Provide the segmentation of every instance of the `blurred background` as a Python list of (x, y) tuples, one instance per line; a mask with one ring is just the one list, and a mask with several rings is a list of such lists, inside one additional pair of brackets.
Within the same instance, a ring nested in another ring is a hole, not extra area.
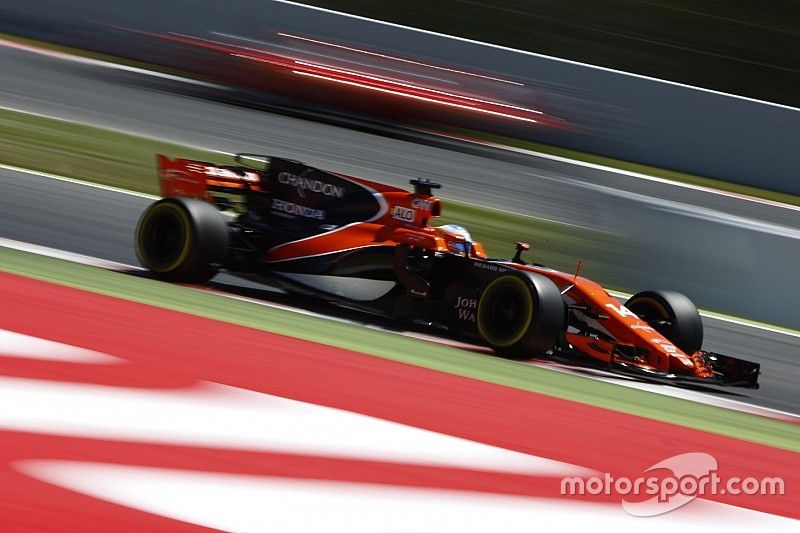
[[(456, 200), (444, 214), (470, 226), (494, 255), (509, 255), (509, 243), (522, 237), (531, 240), (540, 260), (570, 271), (579, 257), (587, 260), (587, 274), (613, 287), (633, 291), (649, 287), (670, 287), (687, 293), (705, 308), (794, 327), (800, 325), (793, 304), (800, 296), (792, 266), (800, 260), (798, 207), (800, 153), (795, 147), (800, 118), (796, 103), (800, 9), (795, 2), (734, 2), (551, 1), (309, 2), (313, 7), (282, 1), (232, 0), (228, 2), (158, 1), (32, 0), (0, 3), (2, 98), (5, 119), (4, 162), (154, 192), (151, 156), (159, 141), (173, 142), (196, 157), (213, 158), (211, 152), (260, 151), (298, 158), (310, 164), (405, 185), (410, 177), (424, 175), (444, 182), (443, 198)], [(109, 128), (126, 137), (112, 145)]]
[[(555, 458), (558, 468), (578, 465), (615, 473), (637, 473), (683, 450), (712, 452), (727, 473), (796, 477), (798, 437), (800, 206), (800, 95), (800, 2), (584, 0), (308, 0), (304, 4), (274, 0), (0, 0), (0, 333), (0, 440), (0, 516), (19, 530), (90, 529), (93, 522), (133, 529), (206, 523), (224, 530), (257, 529), (276, 511), (331, 519), (309, 490), (324, 477), (333, 497), (330, 510), (385, 526), (393, 517), (381, 504), (402, 505), (402, 518), (425, 520), (421, 528), (523, 526), (546, 515), (568, 530), (579, 519), (601, 527), (603, 514), (588, 499), (560, 508), (548, 488), (564, 471), (481, 472), (499, 465)], [(649, 289), (680, 290), (702, 308), (705, 349), (759, 362), (761, 389), (743, 392), (662, 386), (544, 360), (517, 362), (473, 352), (471, 347), (244, 280), (222, 272), (206, 287), (157, 283), (141, 275), (132, 240), (138, 219), (160, 193), (154, 154), (231, 164), (236, 151), (267, 154), (404, 188), (415, 177), (442, 183), (443, 223), (462, 223), (493, 257), (510, 257), (516, 240), (532, 244), (524, 259), (591, 278), (618, 296)], [(548, 497), (523, 505), (535, 518), (515, 519), (520, 503), (491, 513), (466, 501), (482, 491)], [(309, 478), (293, 496), (245, 497), (237, 489), (244, 473), (268, 483)], [(752, 523), (730, 504), (713, 515), (694, 510), (677, 518), (729, 530)], [(724, 502), (796, 517), (796, 495), (776, 499)], [(421, 488), (402, 499), (384, 491), (395, 483)], [(437, 485), (453, 494), (453, 506), (437, 507)], [(219, 511), (225, 520), (207, 523), (195, 517)], [(615, 496), (605, 506), (624, 519)], [(429, 465), (431, 454), (456, 462)], [(249, 505), (257, 521), (241, 522)]]
[[(468, 128), (783, 192), (800, 192), (791, 174), (797, 167), (792, 133), (798, 125), (797, 114), (780, 108), (551, 59), (427, 34), (287, 3), (244, 0), (223, 3), (180, 0), (157, 2), (122, 0), (115, 2), (35, 0), (1, 5), (0, 31), (82, 49), (218, 82), (237, 91), (220, 94), (205, 88), (203, 94), (251, 105), (272, 105), (399, 125)], [(315, 5), (502, 46), (786, 105), (797, 104), (798, 54), (795, 44), (800, 12), (795, 2), (771, 2), (768, 10), (756, 2), (662, 2), (618, 1), (462, 2), (443, 0), (435, 2), (310, 2)], [(324, 68), (340, 70), (331, 81), (331, 71), (295, 73), (290, 67), (296, 60), (311, 60)], [(390, 86), (378, 87), (367, 77), (391, 78)], [(409, 105), (409, 91), (416, 91), (415, 105)]]
[[(794, 106), (800, 102), (796, 89), (800, 81), (796, 43), (800, 29), (800, 6), (792, 0), (774, 0), (767, 4), (751, 0), (716, 1), (680, 0), (649, 1), (633, 0), (539, 0), (535, 1), (509, 0), (482, 1), (474, 0), (389, 0), (378, 2), (359, 0), (308, 0), (306, 4), (552, 56)], [(61, 32), (66, 37), (68, 22), (78, 26), (87, 21), (104, 22), (165, 31), (207, 29), (219, 24), (218, 30), (233, 30), (252, 36), (269, 23), (265, 3), (240, 0), (223, 4), (212, 2), (96, 2), (88, 1), (7, 2), (0, 26), (4, 31), (23, 32), (50, 38)], [(59, 24), (60, 28), (47, 27), (47, 22)]]
[(800, 81), (800, 67), (796, 44), (800, 31), (800, 4), (790, 0), (764, 3), (750, 0), (711, 1), (687, 0), (644, 1), (640, 0), (550, 0), (540, 1), (506, 0), (485, 1), (443, 0), (434, 2), (415, 0), (372, 2), (362, 0), (330, 1), (311, 0), (305, 3), (538, 53), (797, 107), (800, 99), (795, 89)]

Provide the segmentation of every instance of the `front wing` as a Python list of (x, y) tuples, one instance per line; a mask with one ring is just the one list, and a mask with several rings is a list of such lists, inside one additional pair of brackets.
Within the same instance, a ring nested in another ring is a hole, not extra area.
[(687, 386), (696, 385), (701, 386), (708, 385), (759, 389), (758, 378), (760, 371), (760, 364), (726, 355), (713, 352), (702, 352), (702, 356), (707, 365), (715, 372), (713, 377), (703, 378), (685, 374), (656, 371), (644, 368), (629, 361), (619, 358), (615, 358), (608, 364), (603, 363), (574, 349), (559, 349), (554, 352), (553, 357), (557, 361), (568, 364), (575, 364), (609, 371), (622, 375), (656, 382)]

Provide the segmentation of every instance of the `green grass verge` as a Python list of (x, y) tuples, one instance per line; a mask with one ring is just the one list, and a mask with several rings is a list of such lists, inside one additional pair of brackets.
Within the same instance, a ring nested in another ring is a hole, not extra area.
[(158, 194), (158, 185), (155, 168), (155, 154), (160, 152), (177, 157), (196, 158), (225, 162), (225, 157), (210, 151), (199, 150), (181, 145), (42, 116), (0, 109), (0, 162), (6, 164), (152, 194)]
[(406, 337), (324, 319), (304, 316), (299, 322), (295, 313), (169, 284), (0, 247), (0, 270), (120, 298), (304, 339), (436, 370), (676, 424), (722, 435), (800, 452), (800, 425), (787, 423), (610, 384)]

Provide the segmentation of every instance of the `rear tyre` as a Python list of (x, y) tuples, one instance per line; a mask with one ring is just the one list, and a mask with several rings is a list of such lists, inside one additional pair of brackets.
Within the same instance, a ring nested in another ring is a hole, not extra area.
[(141, 264), (161, 279), (172, 281), (191, 283), (201, 283), (209, 280), (216, 274), (226, 257), (228, 249), (228, 233), (225, 221), (214, 206), (204, 201), (186, 198), (167, 198), (158, 201), (148, 207), (139, 220), (136, 232), (136, 252)]
[(524, 359), (543, 356), (556, 346), (564, 325), (564, 306), (563, 299), (558, 289), (549, 279), (533, 273), (525, 272), (513, 272), (501, 276), (492, 281), (483, 292), (479, 300), (476, 320), (479, 333), (486, 343), (497, 353), (509, 358)]
[(672, 291), (653, 291), (638, 292), (626, 302), (625, 306), (685, 353), (692, 354), (700, 350), (703, 340), (703, 324), (697, 308), (689, 298), (680, 293)]

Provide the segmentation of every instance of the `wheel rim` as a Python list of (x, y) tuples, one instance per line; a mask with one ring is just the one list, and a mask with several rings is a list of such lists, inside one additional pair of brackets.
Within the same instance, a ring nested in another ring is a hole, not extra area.
[(191, 236), (187, 217), (179, 207), (168, 204), (164, 204), (152, 210), (143, 222), (140, 235), (140, 247), (148, 267), (155, 272), (167, 272), (179, 267), (185, 260), (190, 248)]
[[(670, 340), (674, 338), (677, 334), (676, 327), (670, 312), (660, 301), (647, 297), (643, 297), (626, 306), (640, 318), (652, 326), (661, 335)], [(669, 321), (669, 324), (659, 324), (658, 321)]]
[(496, 347), (508, 347), (517, 343), (525, 336), (533, 319), (533, 302), (528, 287), (516, 277), (494, 280), (485, 291), (480, 302), (478, 312), (478, 328), (483, 338)]

